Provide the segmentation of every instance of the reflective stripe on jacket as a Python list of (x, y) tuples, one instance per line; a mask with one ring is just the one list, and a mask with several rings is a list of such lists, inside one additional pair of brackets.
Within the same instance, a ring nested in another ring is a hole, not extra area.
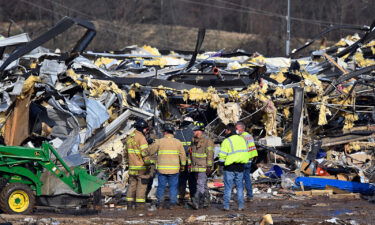
[(241, 163), (245, 164), (248, 163), (249, 159), (249, 155), (247, 146), (246, 142), (244, 138), (238, 135), (233, 135), (223, 140), (219, 154), (219, 160), (224, 163), (225, 166), (232, 165), (230, 164), (237, 163)]
[(213, 149), (214, 149), (214, 145), (213, 141), (203, 134), (200, 138), (194, 138), (193, 140), (191, 155), (188, 160), (189, 161), (189, 165), (191, 165), (191, 172), (206, 172), (207, 167), (212, 167), (214, 154)]
[(186, 155), (182, 143), (171, 134), (166, 134), (163, 138), (156, 140), (153, 147), (154, 151), (156, 151), (157, 155), (157, 163), (156, 167), (159, 173), (164, 174), (173, 174), (178, 173), (180, 169), (180, 165), (185, 166), (186, 164)]
[(248, 147), (249, 157), (251, 159), (257, 156), (258, 156), (258, 154), (253, 137), (252, 135), (247, 132), (243, 132), (242, 134), (241, 132), (241, 135), (245, 140), (247, 144)]
[(150, 163), (144, 159), (149, 155), (148, 148), (148, 144), (146, 140), (146, 139), (142, 133), (136, 130), (131, 134), (130, 134), (126, 140), (126, 144), (125, 155), (128, 159), (129, 169), (129, 174), (132, 175), (145, 174), (145, 172), (148, 168), (148, 166), (146, 166)]

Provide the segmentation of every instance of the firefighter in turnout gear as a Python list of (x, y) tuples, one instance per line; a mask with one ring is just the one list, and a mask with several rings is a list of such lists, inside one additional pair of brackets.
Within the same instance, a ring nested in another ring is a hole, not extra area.
[(135, 208), (135, 206), (141, 208), (145, 208), (146, 196), (146, 192), (147, 186), (149, 179), (149, 167), (150, 163), (149, 158), (150, 154), (148, 144), (145, 136), (148, 132), (149, 128), (148, 123), (142, 119), (138, 119), (134, 125), (136, 130), (126, 138), (126, 146), (124, 155), (128, 161), (129, 167), (129, 184), (126, 198), (127, 204), (127, 208)]
[(164, 137), (155, 141), (153, 149), (157, 152), (157, 164), (156, 168), (158, 173), (158, 184), (156, 196), (157, 196), (157, 204), (158, 208), (162, 207), (164, 200), (164, 193), (166, 188), (167, 182), (169, 186), (170, 202), (169, 207), (173, 208), (177, 204), (178, 184), (179, 172), (185, 168), (186, 160), (186, 156), (185, 151), (182, 144), (178, 139), (174, 138), (174, 128), (172, 124), (164, 124), (163, 129), (164, 133)]
[(190, 156), (188, 160), (190, 171), (194, 176), (196, 180), (196, 192), (192, 200), (192, 204), (194, 209), (199, 209), (199, 207), (208, 207), (210, 203), (210, 196), (208, 191), (207, 182), (207, 175), (211, 173), (211, 170), (213, 166), (213, 159), (214, 155), (213, 152), (214, 148), (214, 144), (212, 140), (205, 135), (204, 131), (205, 125), (201, 122), (195, 122), (193, 127), (194, 137), (192, 142)]
[[(193, 120), (191, 117), (185, 117), (182, 122), (180, 128), (181, 129), (176, 130), (175, 134), (175, 138), (181, 141), (185, 150), (185, 152), (188, 159), (189, 155), (189, 149), (191, 145), (193, 137), (193, 132), (192, 128), (194, 127)], [(185, 203), (184, 202), (186, 193), (187, 182), (189, 189), (190, 197), (191, 199), (194, 195), (196, 191), (196, 187), (195, 178), (192, 173), (188, 170), (187, 165), (186, 165), (184, 170), (180, 172), (179, 177), (179, 202), (181, 205)]]

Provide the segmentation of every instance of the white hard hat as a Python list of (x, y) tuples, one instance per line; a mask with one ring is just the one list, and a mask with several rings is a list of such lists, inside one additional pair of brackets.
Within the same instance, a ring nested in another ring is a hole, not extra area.
[(183, 120), (183, 121), (194, 122), (194, 120), (190, 117), (185, 117)]

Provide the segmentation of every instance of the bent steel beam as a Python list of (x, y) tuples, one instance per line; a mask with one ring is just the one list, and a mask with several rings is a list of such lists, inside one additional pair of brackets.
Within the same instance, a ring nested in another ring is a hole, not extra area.
[(82, 52), (88, 45), (92, 40), (96, 34), (95, 26), (92, 22), (68, 17), (64, 17), (63, 19), (58, 22), (55, 26), (37, 38), (21, 47), (15, 50), (0, 67), (0, 80), (3, 76), (3, 72), (8, 65), (12, 62), (16, 60), (26, 54), (50, 40), (67, 30), (75, 24), (83, 27), (87, 29), (86, 33), (84, 35), (77, 43), (71, 52), (72, 53)]
[(362, 31), (366, 31), (366, 32), (370, 30), (370, 27), (366, 26), (342, 25), (338, 25), (336, 26), (332, 26), (324, 30), (320, 33), (313, 37), (312, 40), (307, 42), (302, 46), (298, 48), (292, 50), (289, 56), (292, 57), (297, 53), (306, 48), (322, 37), (326, 34), (336, 30), (353, 30)]

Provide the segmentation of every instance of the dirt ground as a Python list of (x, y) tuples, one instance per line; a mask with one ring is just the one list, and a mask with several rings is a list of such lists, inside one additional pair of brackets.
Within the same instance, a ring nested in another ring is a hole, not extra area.
[(16, 225), (23, 224), (35, 224), (39, 225), (46, 224), (60, 225), (71, 224), (164, 224), (162, 225), (183, 224), (258, 224), (264, 214), (271, 214), (275, 225), (314, 224), (375, 224), (375, 205), (365, 200), (360, 199), (352, 200), (335, 200), (324, 197), (318, 197), (294, 200), (256, 199), (246, 204), (246, 211), (235, 211), (235, 202), (230, 206), (234, 209), (228, 212), (221, 210), (221, 205), (217, 204), (212, 205), (210, 209), (193, 210), (180, 206), (173, 210), (164, 209), (155, 211), (139, 210), (134, 210), (126, 211), (121, 208), (104, 208), (100, 213), (79, 209), (59, 210), (61, 211), (46, 209), (37, 209), (33, 215), (13, 215), (1, 214), (1, 218), (0, 224), (12, 224)]

